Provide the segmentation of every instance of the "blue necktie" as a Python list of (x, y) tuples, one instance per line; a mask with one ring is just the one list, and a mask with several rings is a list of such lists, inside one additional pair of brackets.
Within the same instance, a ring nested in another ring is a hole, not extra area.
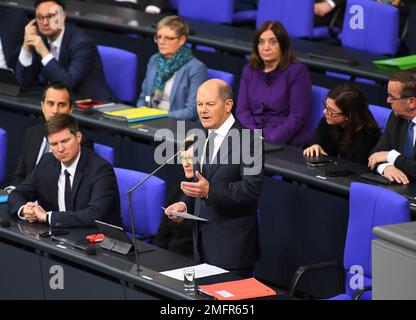
[(413, 156), (414, 138), (414, 132), (413, 128), (415, 124), (413, 121), (408, 121), (408, 126), (406, 134), (405, 149), (405, 155), (408, 157), (412, 158)]

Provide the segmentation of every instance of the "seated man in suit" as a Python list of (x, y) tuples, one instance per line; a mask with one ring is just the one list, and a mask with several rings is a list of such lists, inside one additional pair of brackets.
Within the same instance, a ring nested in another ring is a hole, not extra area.
[(416, 119), (416, 70), (399, 71), (391, 76), (388, 83), (388, 95), (387, 102), (391, 107), (393, 111), (390, 116), (383, 134), (373, 150), (367, 165), (391, 181), (394, 181), (400, 184), (408, 184), (410, 179), (416, 181), (416, 166), (414, 142), (415, 141)]
[(93, 152), (81, 147), (82, 134), (79, 130), (77, 121), (70, 115), (58, 114), (46, 121), (44, 129), (52, 152), (44, 155), (39, 163), (32, 172), (10, 195), (8, 201), (9, 211), (20, 218), (32, 222), (48, 223), (52, 227), (56, 228), (79, 227), (90, 227), (95, 226), (95, 219), (115, 225), (121, 226), (120, 203), (117, 183), (114, 171), (111, 165)]
[(264, 158), (261, 138), (250, 129), (243, 129), (241, 125), (236, 122), (231, 112), (233, 104), (231, 88), (223, 81), (218, 79), (213, 79), (207, 81), (200, 86), (197, 92), (197, 112), (203, 127), (208, 130), (208, 139), (202, 148), (202, 154), (194, 164), (195, 177), (193, 182), (182, 182), (181, 187), (186, 196), (179, 202), (172, 204), (167, 208), (166, 213), (173, 221), (179, 222), (183, 219), (172, 215), (168, 211), (192, 212), (197, 216), (207, 219), (209, 222), (194, 222), (193, 231), (194, 254), (196, 260), (219, 266), (235, 272), (243, 277), (250, 277), (253, 269), (258, 252), (257, 202), (262, 188)]
[[(44, 123), (32, 126), (26, 129), (22, 143), (21, 153), (19, 157), (12, 181), (12, 185), (5, 188), (6, 191), (10, 192), (28, 176), (36, 165), (40, 160), (43, 154), (50, 151), (43, 129)], [(56, 114), (68, 114), (72, 113), (73, 96), (70, 88), (61, 82), (56, 82), (47, 86), (44, 91), (41, 102), (41, 110), (46, 121)], [(86, 138), (84, 134), (82, 136), (81, 145), (93, 151), (93, 143), (91, 139)]]
[(77, 97), (108, 101), (113, 100), (113, 94), (105, 79), (102, 63), (96, 46), (90, 37), (81, 30), (65, 22), (64, 4), (59, 0), (36, 0), (35, 5), (35, 18), (26, 25), (24, 40), (16, 68), (16, 75), (22, 86), (33, 86), (37, 84), (39, 76), (41, 74), (46, 82), (60, 81), (69, 85)]
[(19, 53), (23, 40), (24, 31), (24, 27), (27, 22), (27, 18), (23, 10), (15, 8), (0, 7), (0, 68), (8, 68), (15, 69), (16, 64)]
[[(315, 0), (314, 7), (314, 26), (329, 26), (334, 16), (337, 11), (336, 9), (340, 8), (344, 11), (343, 7), (346, 1), (347, 0)], [(344, 12), (340, 12), (339, 16), (336, 19), (335, 24), (341, 28), (343, 19)]]

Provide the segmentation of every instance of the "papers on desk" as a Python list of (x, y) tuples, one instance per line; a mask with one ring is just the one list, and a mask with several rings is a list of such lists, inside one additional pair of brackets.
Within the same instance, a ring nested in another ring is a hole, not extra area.
[(194, 215), (188, 213), (165, 210), (167, 209), (163, 207), (161, 207), (163, 210), (172, 215), (186, 219), (194, 220), (203, 221), (207, 222), (209, 220), (202, 218), (198, 217)]
[(149, 120), (167, 117), (169, 113), (165, 110), (153, 108), (144, 107), (140, 107), (136, 108), (135, 107), (131, 108), (111, 111), (106, 111), (102, 113), (103, 116), (110, 119), (120, 121), (131, 123), (134, 122)]
[(193, 266), (188, 266), (188, 267), (171, 270), (165, 271), (160, 273), (164, 275), (181, 281), (184, 281), (184, 269), (191, 268), (195, 269), (195, 278), (201, 278), (214, 275), (225, 273), (229, 272), (230, 271), (215, 266), (204, 263), (204, 264), (197, 265)]

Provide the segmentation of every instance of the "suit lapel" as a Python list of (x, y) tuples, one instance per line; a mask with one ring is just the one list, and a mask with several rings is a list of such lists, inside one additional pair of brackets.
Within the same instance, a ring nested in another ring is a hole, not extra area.
[(52, 211), (59, 211), (58, 198), (58, 182), (61, 169), (61, 166), (59, 161), (51, 154), (50, 156), (51, 156), (53, 163), (53, 167), (52, 165), (51, 171), (44, 175), (47, 182), (46, 185), (47, 186), (49, 190), (48, 194), (51, 194), (50, 199), (52, 199)]
[(71, 199), (72, 207), (75, 211), (75, 205), (74, 201), (84, 175), (84, 172), (87, 165), (87, 160), (89, 151), (85, 149), (81, 149), (81, 155), (76, 169), (74, 178), (72, 186), (72, 197)]

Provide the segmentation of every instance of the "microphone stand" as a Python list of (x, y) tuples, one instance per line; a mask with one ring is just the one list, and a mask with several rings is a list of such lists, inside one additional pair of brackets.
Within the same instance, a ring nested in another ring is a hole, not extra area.
[[(129, 204), (129, 214), (132, 232), (133, 238), (133, 242), (135, 254), (135, 258), (136, 268), (135, 273), (136, 271), (138, 275), (140, 271), (141, 271), (139, 267), (139, 258), (137, 246), (136, 241), (136, 233), (134, 219), (132, 201), (132, 193), (149, 179), (153, 176), (161, 169), (173, 159), (180, 153), (185, 150), (189, 149), (190, 145), (187, 149), (186, 146), (177, 151), (176, 153), (161, 165), (157, 168), (144, 179), (141, 181), (136, 185), (134, 187), (127, 191), (127, 193)], [(193, 141), (192, 146), (194, 143)]]

